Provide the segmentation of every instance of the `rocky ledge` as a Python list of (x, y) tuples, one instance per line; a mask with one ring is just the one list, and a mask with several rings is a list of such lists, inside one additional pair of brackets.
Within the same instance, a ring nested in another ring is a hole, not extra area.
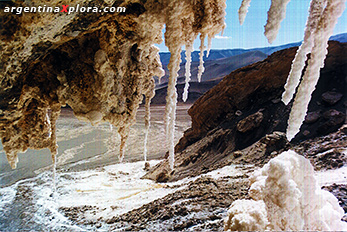
[[(87, 226), (91, 228), (98, 228), (105, 224), (109, 225), (108, 229), (113, 230), (121, 229), (127, 231), (151, 231), (155, 230), (172, 231), (223, 231), (223, 224), (229, 207), (233, 201), (240, 199), (249, 199), (248, 191), (249, 189), (249, 177), (253, 171), (263, 166), (269, 159), (274, 157), (286, 147), (292, 146), (291, 148), (297, 151), (301, 151), (307, 149), (304, 154), (306, 158), (309, 158), (315, 169), (320, 170), (328, 168), (332, 169), (331, 161), (347, 164), (347, 155), (343, 153), (347, 148), (347, 124), (336, 132), (327, 135), (304, 141), (295, 145), (291, 145), (286, 141), (283, 133), (277, 132), (266, 136), (251, 146), (239, 152), (235, 152), (228, 159), (224, 159), (220, 163), (219, 167), (225, 165), (235, 165), (236, 169), (240, 171), (239, 173), (228, 173), (219, 177), (214, 175), (201, 175), (196, 178), (188, 178), (183, 182), (174, 182), (178, 185), (170, 186), (166, 188), (177, 188), (178, 190), (161, 198), (121, 215), (115, 216), (102, 217), (92, 220), (86, 219), (84, 215), (94, 214), (101, 210), (94, 206), (74, 207), (72, 208), (68, 207), (60, 208), (61, 212), (72, 221), (80, 225)], [(341, 207), (347, 212), (346, 200), (347, 198), (346, 184), (333, 184), (323, 186), (322, 188), (329, 191), (335, 195), (338, 200)], [(282, 145), (277, 147), (273, 146), (277, 142)], [(272, 153), (265, 155), (267, 148)], [(210, 168), (209, 170), (217, 168), (217, 165)], [(341, 152), (337, 157), (336, 152)], [(197, 175), (197, 172), (190, 174)], [(331, 160), (331, 156), (336, 157)], [(347, 221), (346, 217), (342, 219)], [(316, 155), (324, 154), (320, 156)]]
[[(313, 94), (305, 121), (296, 137), (289, 143), (286, 139), (284, 133), (286, 129), (291, 103), (286, 106), (280, 100), (289, 71), (297, 48), (291, 48), (276, 52), (264, 60), (237, 70), (229, 74), (216, 86), (195, 102), (188, 112), (192, 119), (192, 127), (185, 132), (183, 137), (176, 146), (176, 158), (174, 171), (170, 171), (166, 160), (151, 169), (145, 177), (161, 182), (178, 180), (188, 176), (195, 176), (222, 167), (231, 163), (236, 163), (241, 159), (250, 163), (262, 165), (275, 155), (282, 151), (299, 144), (304, 141), (326, 135), (339, 129), (346, 122), (347, 90), (346, 80), (347, 72), (347, 43), (329, 41), (329, 51), (324, 67), (321, 71), (321, 77)], [(334, 162), (340, 153), (335, 150), (325, 156), (331, 156), (329, 167), (338, 167), (343, 164)], [(300, 153), (307, 154), (307, 149), (298, 148)], [(339, 145), (344, 147), (346, 143), (344, 139)], [(309, 142), (300, 146), (310, 146)], [(324, 145), (322, 149), (327, 149)]]

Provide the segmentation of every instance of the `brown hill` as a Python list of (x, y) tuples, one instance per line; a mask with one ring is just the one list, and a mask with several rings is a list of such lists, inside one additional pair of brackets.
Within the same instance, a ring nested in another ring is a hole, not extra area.
[[(202, 82), (198, 83), (197, 81), (197, 77), (199, 62), (192, 62), (191, 67), (191, 77), (192, 81), (190, 83), (188, 102), (192, 103), (204, 94), (208, 90), (220, 82), (224, 76), (237, 69), (262, 60), (268, 56), (260, 51), (251, 51), (242, 54), (230, 57), (213, 60), (208, 60), (204, 63), (205, 71), (202, 76)], [(155, 97), (152, 100), (152, 104), (165, 104), (166, 102), (165, 98), (167, 91), (167, 85), (169, 74), (167, 67), (164, 64), (165, 76), (161, 80), (161, 84), (157, 84)], [(177, 84), (178, 94), (178, 101), (182, 103), (182, 95), (184, 87), (185, 79), (185, 64), (181, 64), (180, 67), (181, 67), (178, 74)]]
[[(175, 172), (167, 173), (167, 161), (162, 162), (146, 176), (159, 181), (176, 180), (191, 175), (196, 175), (224, 165), (226, 159), (233, 160), (240, 150), (240, 155), (246, 153), (251, 156), (259, 149), (262, 156), (254, 155), (260, 160), (265, 160), (274, 151), (285, 149), (287, 145), (284, 134), (286, 127), (291, 105), (285, 106), (280, 100), (289, 71), (297, 48), (291, 48), (274, 53), (264, 60), (232, 72), (227, 76), (216, 86), (200, 97), (188, 111), (192, 119), (192, 127), (185, 132), (184, 136), (176, 146), (176, 155)], [(335, 131), (345, 122), (347, 84), (346, 83), (347, 69), (347, 44), (331, 41), (329, 45), (329, 52), (316, 89), (313, 94), (308, 110), (309, 114), (299, 133), (291, 143), (295, 143)]]

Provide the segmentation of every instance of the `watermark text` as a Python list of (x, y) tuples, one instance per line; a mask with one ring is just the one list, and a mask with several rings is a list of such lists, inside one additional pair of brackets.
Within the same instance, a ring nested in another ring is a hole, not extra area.
[(82, 12), (80, 13), (121, 13), (126, 11), (126, 7), (108, 7), (100, 8), (95, 6), (93, 7), (89, 6), (89, 7), (80, 6), (78, 3), (77, 6), (64, 5), (60, 6), (53, 7), (44, 5), (45, 6), (25, 7), (5, 7), (4, 10), (5, 13), (14, 13), (20, 15), (18, 14), (27, 13), (37, 13), (35, 12), (44, 13), (64, 13), (69, 14)]

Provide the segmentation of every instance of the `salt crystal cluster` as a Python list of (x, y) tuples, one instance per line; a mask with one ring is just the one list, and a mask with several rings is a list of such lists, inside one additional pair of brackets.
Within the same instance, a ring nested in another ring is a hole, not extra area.
[[(345, 0), (340, 0), (328, 1), (323, 11), (321, 7), (325, 5), (325, 1), (315, 0), (311, 3), (309, 22), (308, 21), (305, 33), (305, 39), (301, 47), (303, 51), (299, 49), (297, 57), (306, 57), (306, 53), (311, 53), (311, 58), (309, 59), (308, 64), (303, 77), (296, 94), (288, 122), (287, 135), (288, 140), (291, 140), (299, 132), (301, 124), (304, 120), (313, 91), (314, 91), (320, 75), (320, 69), (324, 67), (324, 62), (327, 52), (328, 42), (329, 38), (332, 34), (338, 18), (341, 16), (345, 8)], [(293, 76), (289, 76), (288, 84), (286, 86), (287, 88), (292, 90), (296, 88), (297, 80), (292, 85), (290, 82), (292, 78), (296, 80), (300, 78), (303, 67), (302, 62), (303, 64), (305, 58), (298, 59), (293, 61)], [(298, 71), (295, 70), (296, 66), (298, 66)], [(283, 96), (286, 97), (286, 91)], [(318, 12), (322, 12), (320, 16)], [(287, 98), (284, 102), (288, 102)]]
[(277, 231), (347, 231), (347, 223), (340, 220), (344, 214), (344, 210), (339, 206), (338, 201), (330, 192), (321, 189), (316, 180), (314, 170), (308, 159), (306, 159), (293, 151), (287, 151), (270, 160), (263, 168), (254, 172), (250, 179), (251, 186), (249, 192), (252, 200), (238, 200), (233, 202), (228, 212), (228, 216), (225, 221), (225, 230), (238, 231), (270, 230)]
[[(307, 54), (311, 53), (311, 57), (309, 61), (294, 101), (288, 124), (287, 135), (288, 140), (292, 140), (299, 131), (306, 114), (311, 95), (314, 90), (319, 78), (320, 70), (324, 65), (324, 61), (326, 56), (329, 37), (331, 36), (338, 19), (342, 14), (345, 8), (345, 4), (346, 0), (311, 0), (308, 19), (306, 25), (304, 40), (297, 52), (286, 84), (282, 99), (285, 104), (288, 104), (293, 97), (295, 90), (299, 84), (302, 72), (305, 65)], [(265, 28), (265, 35), (270, 43), (274, 41), (280, 28), (281, 21), (285, 18), (286, 6), (290, 0), (272, 0), (270, 9), (268, 12), (268, 19)], [(244, 21), (251, 0), (243, 0), (239, 12), (239, 18), (241, 25)]]

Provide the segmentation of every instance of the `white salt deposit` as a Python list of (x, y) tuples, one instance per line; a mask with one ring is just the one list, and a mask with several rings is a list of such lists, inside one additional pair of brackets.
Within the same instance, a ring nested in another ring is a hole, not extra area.
[(193, 50), (193, 44), (189, 44), (187, 45), (186, 46), (186, 56), (185, 73), (185, 85), (184, 89), (183, 98), (182, 98), (184, 102), (186, 102), (188, 98), (189, 83), (191, 74), (191, 63), (192, 59), (191, 58), (191, 54)]
[[(324, 62), (327, 52), (328, 42), (329, 38), (332, 34), (338, 18), (340, 17), (343, 12), (345, 8), (345, 0), (335, 0), (333, 1), (328, 1), (327, 5), (323, 12), (319, 21), (315, 32), (313, 36), (313, 46), (311, 52), (311, 57), (309, 61), (305, 72), (299, 87), (293, 104), (288, 123), (287, 134), (288, 140), (291, 140), (299, 131), (306, 114), (309, 103), (313, 92), (320, 76), (320, 69), (324, 66)], [(318, 0), (312, 0), (316, 2)]]
[(251, 0), (243, 0), (240, 7), (238, 11), (239, 17), (239, 21), (241, 26), (243, 24), (248, 11), (248, 9), (250, 5)]
[(309, 16), (306, 25), (304, 39), (302, 44), (299, 48), (293, 61), (290, 73), (288, 77), (287, 82), (285, 86), (285, 91), (282, 96), (282, 100), (286, 105), (290, 102), (294, 94), (296, 89), (300, 82), (301, 74), (306, 62), (307, 58), (307, 54), (312, 50), (313, 44), (313, 36), (316, 30), (317, 26), (322, 14), (328, 0), (321, 0), (319, 1), (311, 1), (309, 12)]
[(319, 185), (322, 186), (328, 186), (334, 184), (347, 184), (347, 166), (345, 166), (343, 167), (338, 169), (330, 170), (325, 171), (317, 172), (316, 177), (317, 180)]
[(201, 43), (199, 48), (200, 50), (199, 57), (199, 61), (200, 63), (198, 67), (198, 74), (197, 76), (198, 82), (201, 82), (201, 78), (204, 71), (205, 70), (204, 65), (204, 61), (203, 59), (204, 55), (204, 51), (206, 47), (204, 46), (204, 42), (206, 37), (203, 33), (202, 35), (201, 33), (200, 38)]
[(268, 17), (267, 22), (265, 26), (265, 33), (264, 33), (270, 43), (272, 43), (276, 38), (280, 28), (280, 24), (283, 20), (285, 18), (286, 12), (286, 7), (290, 0), (272, 0), (271, 2), (271, 6), (268, 12)]
[[(225, 230), (264, 230), (287, 231), (291, 230), (296, 231), (323, 231), (338, 231), (347, 230), (347, 223), (340, 220), (345, 213), (339, 205), (337, 200), (331, 193), (321, 189), (315, 177), (314, 171), (312, 166), (308, 160), (292, 151), (286, 151), (269, 161), (269, 163), (259, 170), (255, 171), (250, 179), (251, 185), (249, 193), (253, 200), (238, 200), (233, 203), (228, 213), (225, 226)], [(265, 203), (265, 207), (261, 206)]]

